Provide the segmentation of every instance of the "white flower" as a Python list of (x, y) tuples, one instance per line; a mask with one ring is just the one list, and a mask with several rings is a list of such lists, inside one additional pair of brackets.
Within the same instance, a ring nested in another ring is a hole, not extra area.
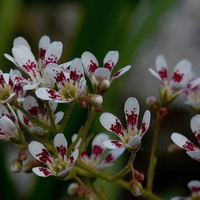
[(139, 106), (138, 102), (136, 98), (131, 97), (127, 99), (125, 103), (124, 110), (126, 121), (127, 130), (123, 127), (120, 121), (117, 117), (110, 113), (103, 113), (100, 117), (100, 121), (103, 126), (108, 130), (116, 134), (121, 140), (122, 141), (116, 140), (108, 140), (103, 142), (103, 143), (107, 148), (114, 149), (123, 148), (127, 148), (130, 150), (137, 150), (141, 143), (141, 140), (148, 128), (150, 123), (150, 113), (147, 109), (143, 117), (142, 123), (139, 129), (137, 128), (138, 124)]
[(64, 178), (69, 172), (72, 169), (73, 165), (78, 157), (78, 149), (74, 150), (70, 157), (68, 159), (67, 156), (67, 147), (68, 145), (66, 140), (63, 134), (61, 133), (57, 134), (54, 138), (54, 147), (57, 153), (54, 156), (50, 154), (43, 144), (40, 144), (42, 143), (36, 141), (32, 141), (28, 146), (28, 148), (33, 157), (43, 163), (47, 166), (47, 168), (43, 167), (35, 167), (31, 170), (37, 175), (43, 177), (47, 177), (53, 175), (60, 178)]
[(129, 70), (131, 66), (129, 65), (123, 68), (118, 71), (111, 77), (112, 72), (119, 59), (119, 55), (118, 51), (109, 51), (106, 55), (103, 61), (103, 67), (100, 68), (97, 60), (95, 56), (91, 53), (87, 51), (83, 53), (81, 57), (82, 59), (82, 63), (83, 63), (86, 75), (88, 76), (92, 83), (95, 93), (102, 93), (108, 90), (112, 82), (119, 77)]

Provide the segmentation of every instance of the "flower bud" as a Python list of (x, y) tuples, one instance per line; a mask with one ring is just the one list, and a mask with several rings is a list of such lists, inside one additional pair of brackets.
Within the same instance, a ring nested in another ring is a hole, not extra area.
[(146, 103), (151, 110), (155, 112), (159, 110), (160, 106), (158, 101), (157, 100), (154, 96), (150, 96), (146, 99)]
[(23, 166), (22, 160), (21, 160), (18, 158), (17, 158), (13, 160), (11, 164), (11, 170), (13, 173), (17, 173), (21, 171)]
[(134, 170), (136, 179), (140, 181), (143, 181), (144, 179), (144, 174), (140, 172), (139, 172), (136, 170)]
[(102, 104), (103, 100), (102, 96), (97, 94), (92, 94), (88, 95), (86, 99), (87, 99), (87, 104), (88, 102), (91, 106), (98, 107)]
[(27, 157), (25, 150), (22, 150), (19, 154), (18, 158), (23, 161), (24, 161), (28, 158)]
[(78, 183), (71, 183), (68, 188), (67, 191), (69, 195), (73, 195), (77, 193), (78, 187)]
[(134, 178), (130, 181), (130, 185), (131, 193), (136, 197), (141, 196), (143, 189), (142, 185), (139, 181)]
[(107, 90), (108, 92), (108, 90), (110, 87), (110, 81), (106, 79), (102, 80), (98, 85), (99, 94), (100, 93), (105, 93)]

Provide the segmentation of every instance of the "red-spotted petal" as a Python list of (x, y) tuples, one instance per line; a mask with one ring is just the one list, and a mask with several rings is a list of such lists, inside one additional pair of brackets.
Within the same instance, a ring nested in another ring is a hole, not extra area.
[(77, 149), (75, 149), (71, 155), (68, 160), (68, 166), (70, 167), (74, 164), (77, 159), (79, 155), (79, 150)]
[(44, 145), (39, 142), (35, 141), (32, 141), (28, 146), (29, 151), (32, 155), (34, 158), (47, 165), (53, 162), (54, 160), (52, 156), (47, 150), (44, 146)]
[(115, 149), (111, 150), (107, 156), (103, 159), (102, 164), (108, 164), (114, 161), (115, 160), (124, 153), (125, 149), (126, 148), (122, 148), (118, 149)]
[(109, 149), (115, 149), (124, 148), (125, 147), (123, 143), (121, 141), (117, 140), (107, 140), (102, 143)]
[(42, 88), (38, 88), (35, 92), (36, 96), (41, 99), (46, 100), (56, 100), (63, 101), (65, 100), (61, 97), (60, 93), (55, 90), (43, 87)]
[(200, 192), (200, 181), (196, 180), (191, 180), (193, 181), (190, 181), (187, 185), (190, 190), (191, 191), (193, 196), (197, 195), (198, 194), (199, 196)]
[(66, 141), (65, 136), (61, 133), (59, 134), (57, 134), (54, 138), (54, 146), (58, 153), (58, 157), (63, 160), (65, 160), (67, 155), (67, 145), (68, 147), (67, 140)]
[(184, 59), (184, 60), (179, 61), (176, 65), (174, 69), (173, 77), (172, 78), (171, 82), (175, 82), (180, 83), (186, 75), (190, 73), (191, 69), (191, 67), (192, 67), (190, 62), (188, 60)]
[(42, 60), (44, 60), (46, 51), (50, 44), (50, 38), (47, 36), (45, 35), (41, 37), (39, 41), (39, 58)]
[(177, 145), (182, 148), (189, 151), (194, 151), (198, 149), (189, 139), (184, 136), (178, 133), (173, 133), (171, 136), (172, 141)]
[(96, 136), (95, 137), (93, 140), (92, 144), (92, 148), (91, 159), (98, 160), (99, 160), (102, 154), (104, 149), (105, 149), (105, 145), (104, 147), (103, 142), (104, 141), (109, 139), (108, 135), (107, 135), (103, 133), (102, 133), (100, 134), (99, 134)]
[(129, 65), (125, 67), (116, 72), (110, 80), (110, 82), (111, 82), (118, 78), (128, 71), (131, 67), (131, 65)]
[(191, 119), (190, 124), (192, 131), (196, 137), (199, 143), (200, 143), (200, 115), (198, 115), (200, 114), (196, 115)]
[(55, 41), (51, 43), (46, 51), (45, 58), (45, 66), (50, 63), (58, 63), (56, 62), (60, 59), (62, 52), (63, 48), (63, 44), (61, 42)]
[(32, 171), (37, 175), (41, 177), (47, 177), (53, 175), (53, 174), (48, 168), (40, 167), (36, 167), (32, 168)]
[(130, 132), (131, 132), (137, 128), (138, 122), (139, 109), (139, 105), (137, 99), (133, 97), (131, 97), (127, 99), (125, 103), (124, 110), (126, 122), (127, 128), (129, 133)]
[(103, 113), (100, 117), (100, 121), (101, 123), (104, 127), (105, 128), (110, 131), (116, 134), (119, 138), (123, 139), (123, 137), (127, 134), (126, 131), (122, 125), (120, 121), (117, 117), (110, 113)]
[(86, 70), (86, 74), (91, 76), (91, 74), (93, 74), (99, 66), (98, 62), (95, 56), (91, 53), (87, 51), (83, 53), (81, 57), (82, 59), (83, 65), (85, 66)]
[(118, 61), (119, 57), (119, 55), (118, 51), (109, 51), (106, 55), (103, 61), (104, 67), (105, 68), (109, 69), (109, 70), (111, 73), (114, 67)]
[(148, 129), (149, 128), (151, 115), (149, 111), (147, 111), (149, 110), (145, 111), (142, 121), (142, 123), (139, 129), (139, 136), (142, 138)]
[(10, 115), (7, 109), (4, 105), (0, 104), (0, 118), (4, 116), (10, 117)]
[(168, 76), (168, 68), (166, 60), (164, 56), (163, 55), (159, 55), (158, 57), (157, 55), (156, 62), (156, 68), (158, 75), (158, 76), (152, 71), (150, 69), (150, 72), (163, 82), (165, 82), (167, 80)]

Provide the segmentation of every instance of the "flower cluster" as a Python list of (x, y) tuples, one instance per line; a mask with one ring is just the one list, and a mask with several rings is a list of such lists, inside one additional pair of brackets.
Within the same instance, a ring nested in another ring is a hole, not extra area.
[[(55, 176), (57, 178), (65, 181), (73, 179), (75, 183), (71, 184), (68, 189), (69, 194), (76, 194), (87, 199), (97, 199), (96, 195), (105, 200), (103, 191), (96, 189), (94, 182), (98, 177), (127, 189), (136, 197), (142, 195), (151, 199), (159, 199), (153, 192), (153, 177), (155, 173), (156, 159), (156, 148), (160, 124), (168, 112), (167, 108), (179, 94), (183, 94), (185, 98), (185, 103), (198, 113), (200, 111), (199, 90), (200, 78), (195, 77), (191, 64), (188, 60), (182, 60), (175, 66), (172, 78), (168, 82), (168, 70), (167, 63), (163, 55), (159, 55), (156, 59), (156, 70), (148, 69), (160, 82), (159, 94), (160, 101), (153, 97), (148, 97), (146, 102), (149, 109), (145, 111), (139, 127), (139, 119), (140, 107), (138, 101), (135, 97), (128, 97), (124, 105), (124, 111), (126, 126), (113, 114), (109, 112), (101, 113), (99, 119), (101, 124), (106, 130), (115, 134), (120, 139), (112, 139), (105, 133), (90, 133), (90, 127), (94, 118), (102, 109), (103, 100), (113, 81), (128, 71), (132, 66), (128, 65), (114, 73), (114, 68), (117, 64), (119, 57), (118, 51), (108, 51), (103, 60), (103, 67), (99, 67), (98, 59), (91, 53), (86, 51), (78, 58), (59, 64), (59, 60), (61, 56), (63, 47), (62, 43), (58, 41), (51, 42), (49, 37), (45, 35), (39, 40), (39, 55), (37, 60), (31, 51), (31, 47), (23, 37), (18, 37), (13, 41), (12, 55), (5, 54), (6, 58), (12, 62), (18, 69), (4, 74), (0, 69), (0, 140), (13, 143), (19, 150), (18, 154), (11, 164), (11, 170), (18, 173), (24, 168), (26, 172), (32, 172), (41, 177)], [(142, 145), (142, 139), (148, 130), (152, 120), (153, 124), (153, 140), (147, 176), (135, 169), (134, 162)], [(185, 150), (188, 155), (196, 161), (200, 161), (200, 148), (192, 143), (189, 139), (178, 133), (172, 133), (171, 138), (174, 143)], [(75, 135), (68, 127), (70, 116), (76, 103), (79, 107), (87, 110), (87, 117)], [(115, 162), (125, 151), (129, 159), (124, 162), (124, 167), (117, 174), (111, 175), (107, 174), (105, 169), (113, 166)], [(192, 199), (199, 199), (200, 193), (200, 181), (190, 181), (188, 186), (192, 193), (190, 197), (175, 197), (171, 200)], [(200, 144), (200, 115), (198, 114), (191, 119), (191, 129)], [(64, 110), (60, 110), (59, 103), (66, 105)], [(28, 151), (32, 160), (27, 161)], [(146, 181), (146, 190), (143, 186), (143, 181)], [(85, 177), (90, 180), (85, 182)]]

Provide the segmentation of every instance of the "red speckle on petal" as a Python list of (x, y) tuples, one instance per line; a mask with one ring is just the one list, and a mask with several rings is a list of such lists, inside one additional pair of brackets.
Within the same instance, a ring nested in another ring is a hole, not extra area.
[(200, 192), (200, 187), (193, 187), (195, 186), (191, 187), (192, 194), (194, 192), (195, 193)]
[(137, 124), (137, 120), (138, 114), (134, 113), (136, 112), (136, 108), (132, 108), (134, 109), (132, 110), (130, 116), (127, 112), (129, 111), (126, 110), (126, 114), (127, 120), (126, 118), (127, 124), (128, 125), (130, 126), (131, 124), (132, 128)]
[(111, 125), (110, 130), (112, 131), (118, 135), (124, 136), (123, 129), (123, 128), (119, 122), (117, 118), (116, 121), (116, 123)]
[(84, 75), (80, 74), (81, 75), (77, 74), (76, 69), (74, 71), (70, 71), (70, 79), (74, 81), (74, 83), (78, 81), (78, 80)]
[(71, 166), (74, 162), (74, 158), (72, 154), (69, 159), (69, 166)]
[(57, 56), (56, 56), (52, 54), (45, 60), (45, 66), (50, 63), (57, 63), (58, 59)]
[(66, 150), (66, 146), (65, 148), (62, 144), (61, 146), (57, 146), (56, 148), (59, 155), (60, 154), (62, 157), (63, 160), (65, 155), (66, 157), (67, 148)]
[(39, 111), (37, 106), (35, 106), (31, 107), (28, 111), (29, 113), (36, 117), (38, 116)]
[(112, 62), (112, 60), (107, 61), (109, 62), (104, 63), (104, 68), (110, 69), (109, 70), (109, 71), (113, 71), (112, 70), (114, 66), (114, 62)]
[(66, 80), (64, 73), (62, 71), (60, 72), (56, 72), (56, 76), (54, 77), (57, 83), (61, 83), (63, 86), (65, 84)]
[(95, 71), (98, 67), (96, 63), (94, 63), (91, 59), (90, 61), (90, 65), (88, 67), (91, 73), (94, 73)]
[(111, 141), (111, 143), (115, 146), (119, 148), (123, 146), (123, 144), (119, 141), (114, 140), (116, 141)]
[(114, 158), (112, 154), (108, 154), (104, 160), (104, 165), (106, 163), (110, 163)]
[(93, 154), (95, 159), (100, 156), (101, 156), (103, 149), (101, 146), (95, 145), (94, 144), (92, 151), (92, 156)]
[(26, 126), (31, 126), (29, 124), (30, 120), (24, 116), (23, 117), (23, 121)]
[(173, 81), (176, 82), (181, 82), (182, 79), (184, 74), (180, 74), (177, 70), (177, 72), (175, 72), (172, 78)]
[(58, 99), (56, 98), (60, 96), (58, 95), (57, 95), (55, 91), (50, 89), (48, 90), (46, 90), (49, 95), (49, 98), (54, 99)]
[(51, 162), (50, 158), (51, 156), (47, 150), (46, 149), (42, 149), (42, 152), (38, 154), (36, 154), (36, 157), (38, 157), (38, 161), (39, 160), (44, 163), (47, 164), (47, 162), (48, 162), (52, 163)]
[(1, 131), (3, 130), (0, 129), (0, 135), (5, 135), (5, 133)]
[(163, 66), (159, 72), (158, 70), (158, 73), (160, 77), (163, 81), (167, 79), (167, 69), (164, 67)]
[(43, 172), (44, 175), (47, 176), (50, 174), (51, 174), (47, 169), (43, 168), (39, 168), (40, 171)]
[(191, 151), (195, 151), (196, 149), (196, 148), (193, 143), (189, 142), (191, 141), (186, 141), (184, 145), (183, 144), (183, 148), (185, 148)]
[(46, 51), (46, 49), (40, 48), (39, 51), (39, 58), (43, 60), (44, 60)]
[(6, 83), (4, 79), (3, 75), (0, 75), (0, 83), (4, 89), (4, 86)]
[(141, 130), (141, 134), (140, 137), (142, 137), (146, 131), (147, 130), (146, 123), (144, 121), (141, 125), (140, 130)]
[(37, 66), (36, 68), (36, 63), (33, 61), (28, 60), (25, 65), (21, 66), (26, 70), (27, 73), (32, 73), (30, 74), (34, 77), (36, 77), (36, 70)]

